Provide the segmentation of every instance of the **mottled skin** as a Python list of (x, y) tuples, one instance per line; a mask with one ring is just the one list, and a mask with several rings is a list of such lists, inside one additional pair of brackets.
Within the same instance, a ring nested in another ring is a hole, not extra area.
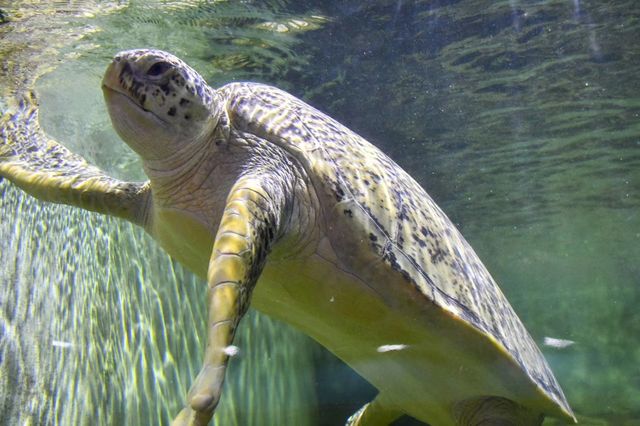
[[(209, 324), (203, 366), (189, 393), (186, 406), (174, 421), (175, 425), (207, 425), (219, 400), (234, 333), (249, 304), (306, 332), (350, 365), (380, 390), (378, 397), (349, 418), (349, 425), (387, 424), (404, 413), (434, 425), (539, 425), (546, 414), (574, 422), (572, 411), (541, 353), (473, 250), (424, 190), (386, 155), (350, 130), (296, 98), (272, 87), (251, 83), (232, 83), (214, 91), (196, 72), (174, 56), (160, 51), (139, 50), (120, 53), (108, 68), (102, 85), (113, 124), (122, 138), (141, 156), (149, 182), (140, 184), (116, 181), (53, 141), (48, 141), (37, 127), (4, 117), (0, 150), (0, 173), (36, 197), (122, 217), (144, 227), (171, 255), (208, 280)], [(34, 108), (30, 120), (38, 119)], [(22, 108), (33, 108), (27, 100)]]

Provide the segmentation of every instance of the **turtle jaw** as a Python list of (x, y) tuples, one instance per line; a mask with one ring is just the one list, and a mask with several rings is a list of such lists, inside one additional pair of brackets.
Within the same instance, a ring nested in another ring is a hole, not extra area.
[(149, 109), (145, 108), (146, 92), (139, 93), (132, 87), (128, 90), (123, 86), (122, 67), (114, 60), (108, 67), (103, 78), (102, 85), (103, 94), (108, 107), (118, 95), (127, 99), (132, 107), (136, 107), (142, 111), (153, 116), (158, 121), (168, 128), (171, 124), (159, 115)]
[(136, 152), (145, 160), (161, 159), (171, 155), (175, 145), (180, 139), (179, 134), (172, 124), (144, 106), (145, 96), (143, 92), (136, 95), (135, 90), (127, 90), (121, 79), (121, 64), (114, 61), (110, 64), (105, 73), (102, 83), (103, 94), (112, 123), (119, 136)]
[(105, 84), (103, 88), (103, 94), (114, 129), (125, 142), (144, 159), (154, 159), (163, 158), (170, 154), (169, 149), (178, 136), (168, 123), (152, 112), (145, 109), (137, 102), (126, 94)]
[(165, 127), (169, 127), (170, 125), (167, 121), (152, 111), (145, 108), (143, 104), (136, 100), (126, 93), (122, 91), (112, 87), (106, 84), (103, 84), (102, 87), (104, 97), (107, 105), (111, 105), (113, 103), (118, 103), (114, 99), (121, 96), (123, 100), (118, 102), (129, 102), (132, 108), (137, 108), (148, 115), (151, 116)]

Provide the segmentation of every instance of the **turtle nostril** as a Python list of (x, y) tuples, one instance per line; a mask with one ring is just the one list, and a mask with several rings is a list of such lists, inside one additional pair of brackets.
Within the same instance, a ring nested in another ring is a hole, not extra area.
[(158, 62), (157, 62), (148, 69), (146, 73), (149, 76), (158, 76), (163, 74), (167, 71), (172, 67), (169, 63), (162, 61)]

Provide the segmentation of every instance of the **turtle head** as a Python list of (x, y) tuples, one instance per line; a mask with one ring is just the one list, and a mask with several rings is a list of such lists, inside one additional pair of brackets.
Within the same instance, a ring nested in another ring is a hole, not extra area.
[(103, 81), (103, 90), (105, 99), (113, 125), (120, 137), (145, 160), (161, 160), (170, 158), (175, 154), (188, 149), (190, 145), (210, 136), (217, 124), (221, 108), (221, 103), (218, 96), (207, 84), (199, 74), (181, 60), (166, 52), (155, 50), (131, 50), (117, 54), (107, 69)]

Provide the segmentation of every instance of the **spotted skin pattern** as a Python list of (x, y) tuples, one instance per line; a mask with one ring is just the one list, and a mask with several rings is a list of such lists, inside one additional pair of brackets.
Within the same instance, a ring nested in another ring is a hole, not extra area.
[[(146, 109), (162, 112), (166, 120), (173, 120), (183, 119), (187, 122), (198, 119), (198, 117), (193, 117), (190, 108), (195, 101), (210, 105), (214, 99), (213, 91), (206, 83), (198, 73), (181, 60), (171, 55), (148, 55), (148, 51), (141, 50), (123, 52), (114, 58), (114, 63), (123, 63), (119, 77), (121, 86)], [(163, 81), (158, 84), (147, 84), (134, 73), (137, 68), (146, 69), (147, 77), (161, 77)], [(163, 59), (158, 61), (159, 56)]]
[[(573, 413), (543, 356), (477, 255), (422, 187), (385, 154), (349, 129), (298, 99), (274, 87), (253, 83), (231, 83), (214, 91), (199, 74), (175, 56), (162, 51), (140, 50), (119, 53), (105, 73), (105, 95), (116, 131), (142, 156), (150, 182), (132, 183), (117, 181), (45, 136), (31, 120), (37, 120), (36, 102), (24, 102), (23, 121), (4, 116), (0, 144), (0, 176), (5, 176), (35, 196), (125, 218), (144, 227), (173, 256), (207, 279), (209, 310), (208, 335), (203, 366), (174, 425), (206, 425), (219, 401), (229, 356), (224, 349), (232, 344), (238, 322), (248, 308), (256, 283), (269, 263), (283, 256), (317, 261), (330, 253), (321, 272), (335, 275), (309, 278), (316, 284), (324, 280), (365, 286), (356, 289), (378, 295), (369, 299), (399, 321), (401, 311), (418, 306), (423, 320), (457, 336), (435, 333), (436, 345), (448, 345), (447, 339), (463, 339), (450, 346), (484, 356), (483, 350), (520, 376), (517, 380), (535, 388), (538, 411), (532, 411), (503, 398), (485, 397), (456, 401), (456, 407), (443, 407), (448, 424), (474, 425), (499, 417), (523, 425), (540, 425), (542, 411), (573, 421)], [(381, 394), (350, 418), (350, 426), (391, 421), (405, 411), (389, 392)], [(323, 325), (290, 317), (291, 322), (316, 329), (322, 341)], [(366, 310), (343, 320), (366, 323)], [(344, 356), (356, 358), (370, 349), (344, 351)], [(471, 363), (484, 371), (486, 361), (471, 359)], [(156, 157), (171, 154), (161, 169)], [(346, 343), (330, 336), (335, 330), (324, 336), (331, 343)], [(287, 295), (296, 288), (283, 291), (270, 304)], [(303, 263), (297, 273), (313, 270)], [(398, 358), (422, 364), (420, 358)], [(377, 380), (395, 379), (382, 374)], [(316, 308), (314, 301), (302, 308)], [(344, 333), (356, 341), (359, 335)]]

